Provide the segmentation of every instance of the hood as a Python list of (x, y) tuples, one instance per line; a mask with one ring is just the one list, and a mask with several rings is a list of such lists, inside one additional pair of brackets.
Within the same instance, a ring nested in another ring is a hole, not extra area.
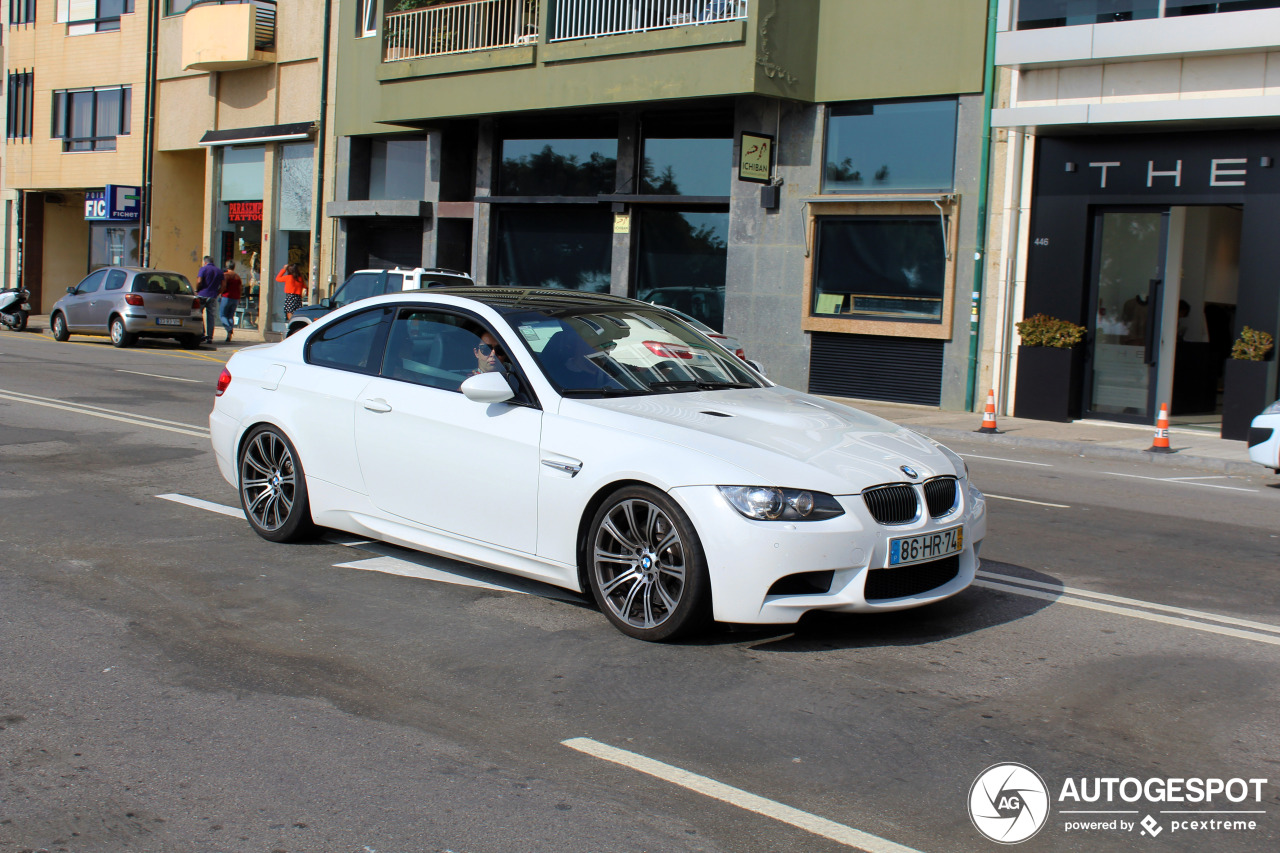
[[(678, 445), (715, 457), (759, 475), (760, 482), (720, 485), (768, 485), (811, 489), (835, 494), (854, 494), (869, 486), (895, 482), (919, 482), (937, 475), (961, 475), (933, 441), (896, 424), (847, 406), (779, 386), (764, 388), (568, 401), (560, 413)], [(900, 469), (905, 464), (919, 475), (914, 480)]]

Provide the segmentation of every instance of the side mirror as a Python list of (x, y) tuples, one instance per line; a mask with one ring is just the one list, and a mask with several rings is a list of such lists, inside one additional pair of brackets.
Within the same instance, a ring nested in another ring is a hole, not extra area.
[(506, 402), (514, 398), (514, 393), (505, 374), (498, 371), (474, 375), (470, 377), (463, 382), (460, 389), (466, 398), (474, 402), (491, 404)]
[(763, 364), (760, 362), (753, 359), (745, 359), (746, 363), (754, 370), (762, 376), (767, 376), (767, 373)]
[(319, 306), (327, 310), (331, 310), (336, 306), (334, 306), (332, 298), (328, 297), (324, 297), (318, 302)]
[(76, 293), (76, 288), (73, 286), (65, 288), (68, 295), (73, 295)]

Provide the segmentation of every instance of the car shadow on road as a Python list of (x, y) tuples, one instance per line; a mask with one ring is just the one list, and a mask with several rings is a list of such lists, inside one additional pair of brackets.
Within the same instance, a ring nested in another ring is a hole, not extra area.
[[(960, 637), (1030, 617), (1049, 606), (1062, 590), (1063, 583), (1052, 575), (1011, 564), (984, 562), (976, 583), (956, 596), (931, 605), (886, 613), (846, 614), (817, 611), (807, 613), (795, 626), (740, 626), (724, 637), (725, 641), (747, 645), (756, 650), (780, 652), (811, 652), (836, 649), (900, 646), (919, 646)], [(760, 640), (752, 643), (747, 635), (759, 632)]]

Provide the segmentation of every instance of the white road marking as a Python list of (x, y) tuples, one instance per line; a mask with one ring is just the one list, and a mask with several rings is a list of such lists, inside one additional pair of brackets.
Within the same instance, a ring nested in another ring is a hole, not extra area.
[(639, 754), (616, 748), (585, 737), (562, 740), (562, 745), (600, 759), (620, 765), (709, 797), (799, 828), (808, 832), (869, 853), (919, 853), (914, 849), (785, 805)]
[(1055, 467), (1047, 463), (1039, 463), (1022, 460), (1011, 459), (996, 457), (983, 456), (974, 454), (962, 453), (957, 454), (963, 457), (1005, 462), (1043, 467)]
[(1209, 624), (1188, 619), (1162, 615), (1127, 607), (1123, 607), (1084, 598), (1075, 598), (1060, 592), (1044, 592), (1029, 588), (979, 579), (974, 581), (975, 586), (1021, 595), (1027, 597), (1125, 616), (1167, 625), (1274, 645), (1280, 645), (1280, 637), (1219, 625)]
[(116, 372), (120, 372), (153, 378), (201, 384), (208, 380), (200, 380), (185, 378), (167, 376), (149, 373), (121, 369), (117, 369)]
[(1053, 503), (1049, 503), (1011, 497), (995, 495), (984, 492), (984, 497), (991, 499), (1003, 500), (1056, 508), (1070, 508), (1070, 506)]
[(433, 567), (389, 556), (384, 556), (363, 560), (337, 564), (334, 567), (379, 572), (394, 575), (492, 590), (524, 594), (528, 594), (527, 591), (447, 572)]
[(208, 501), (178, 494), (164, 494), (155, 496), (158, 498), (240, 519), (246, 519), (242, 508), (223, 505)]
[(1255, 493), (1259, 490), (1238, 487), (1222, 486), (1223, 485), (1193, 482), (1188, 482), (1188, 478), (1161, 478), (1115, 472), (1102, 472), (1108, 475), (1186, 485), (1237, 491)]
[(209, 429), (172, 421), (81, 404), (77, 404), (0, 389), (0, 399), (7, 399), (16, 402), (40, 406), (140, 426), (201, 438), (209, 438)]

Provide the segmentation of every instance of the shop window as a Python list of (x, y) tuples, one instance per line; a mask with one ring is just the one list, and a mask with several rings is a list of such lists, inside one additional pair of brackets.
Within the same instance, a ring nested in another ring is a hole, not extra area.
[(120, 30), (121, 15), (134, 13), (134, 0), (58, 0), (57, 5), (56, 21), (67, 24), (66, 35), (73, 36)]
[(9, 73), (7, 84), (7, 139), (32, 139), (32, 113), (34, 90), (32, 71)]
[(696, 196), (728, 196), (731, 192), (733, 161), (733, 123), (732, 114), (712, 114), (708, 116), (679, 114), (646, 117), (641, 123), (643, 139), (639, 173), (639, 192), (649, 194)]
[(9, 0), (9, 24), (12, 26), (35, 23), (36, 17), (36, 0)]
[(828, 116), (823, 193), (949, 192), (953, 187), (958, 101), (953, 98), (944, 99), (879, 102), (860, 102), (831, 107)]
[(729, 212), (685, 212), (661, 210), (640, 211), (639, 248), (635, 288), (635, 299), (677, 309), (716, 329), (723, 328)]
[(130, 134), (131, 86), (96, 89), (54, 91), (52, 107), (52, 137), (63, 139), (63, 152), (108, 151), (115, 150), (117, 137)]
[(424, 198), (426, 177), (427, 143), (424, 138), (370, 139), (368, 199), (373, 200), (418, 200)]
[(943, 231), (938, 216), (851, 216), (818, 218), (816, 225), (816, 259), (812, 282), (811, 314), (815, 317), (845, 317), (864, 320), (941, 323), (943, 319), (948, 265)]
[(530, 205), (498, 209), (495, 228), (496, 284), (505, 287), (569, 289), (605, 293), (610, 291), (613, 238), (613, 217), (609, 211), (586, 207)]
[(561, 117), (555, 120), (507, 121), (499, 129), (496, 195), (586, 197), (615, 192), (616, 168), (618, 147), (616, 118)]

